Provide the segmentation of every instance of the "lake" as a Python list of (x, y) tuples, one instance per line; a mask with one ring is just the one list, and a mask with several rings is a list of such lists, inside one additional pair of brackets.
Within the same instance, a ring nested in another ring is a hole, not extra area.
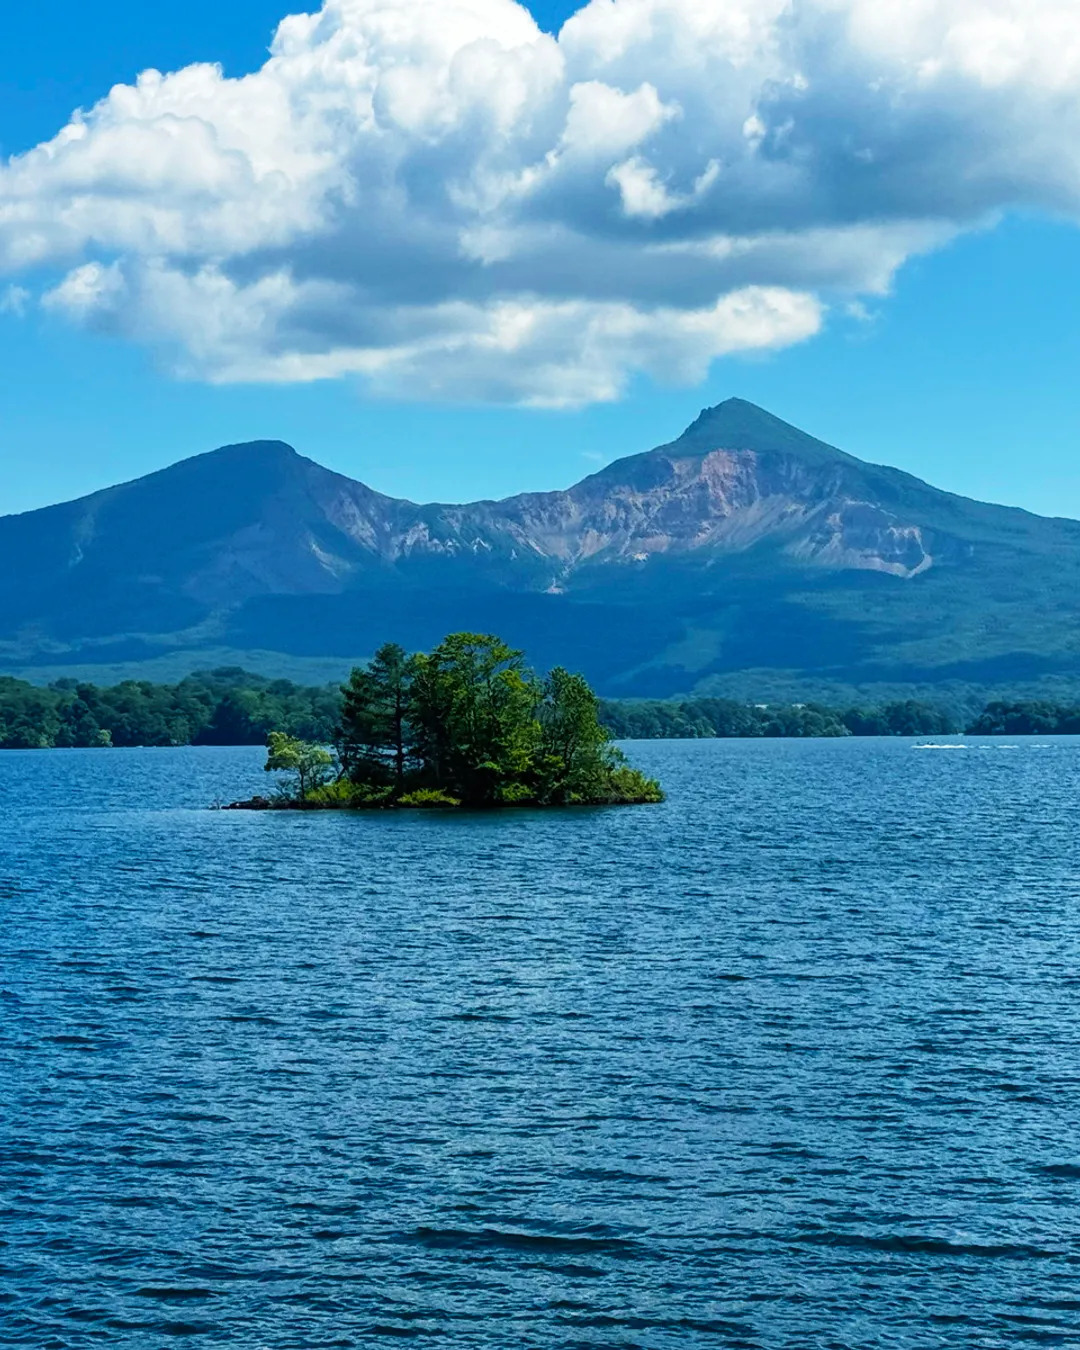
[(254, 814), (207, 811), (207, 804), (266, 790), (259, 750), (60, 751), (0, 754), (0, 1341), (45, 1350), (114, 1345), (149, 1350), (181, 1343), (295, 1350), (415, 1342), (430, 1347), (643, 1347), (1003, 1347), (1080, 1343), (1080, 739), (981, 742), (939, 751), (892, 740), (646, 742), (630, 747), (633, 760), (665, 782), (665, 806), (546, 813)]

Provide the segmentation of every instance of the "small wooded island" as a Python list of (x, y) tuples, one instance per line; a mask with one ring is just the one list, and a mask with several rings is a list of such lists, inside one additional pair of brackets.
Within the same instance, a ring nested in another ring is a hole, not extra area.
[(542, 681), (526, 667), (524, 655), (490, 634), (455, 633), (429, 653), (409, 655), (397, 644), (384, 645), (367, 666), (355, 669), (343, 690), (342, 713), (332, 749), (275, 731), (269, 734), (266, 770), (283, 775), (283, 788), (274, 795), (232, 804), (229, 809), (347, 809), (609, 805), (656, 803), (664, 800), (660, 785), (629, 765), (600, 722), (598, 699), (584, 678), (557, 667)]

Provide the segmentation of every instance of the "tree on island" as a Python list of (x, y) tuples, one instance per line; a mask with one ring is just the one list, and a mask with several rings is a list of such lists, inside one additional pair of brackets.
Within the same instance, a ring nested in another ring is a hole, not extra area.
[(288, 773), (294, 776), (297, 796), (302, 800), (325, 785), (331, 776), (334, 760), (330, 752), (324, 747), (295, 738), (282, 732), (269, 732), (267, 743), (268, 756), (265, 768), (266, 772)]
[[(309, 759), (314, 748), (279, 736), (266, 767), (295, 773), (295, 800), (317, 806), (463, 805), (473, 807), (633, 803), (662, 801), (660, 785), (629, 766), (599, 721), (599, 700), (583, 678), (557, 667), (542, 682), (527, 668), (523, 654), (491, 635), (452, 633), (430, 653), (409, 655), (392, 643), (381, 648), (366, 666), (355, 669), (344, 687), (341, 720), (335, 740), (337, 781), (327, 783), (329, 754), (321, 762)], [(319, 769), (325, 776), (321, 783), (311, 776)], [(308, 765), (301, 782), (300, 763)]]
[(411, 687), (411, 722), (414, 752), (425, 784), (471, 805), (487, 805), (529, 798), (527, 783), (538, 745), (537, 711), (539, 700), (535, 678), (525, 669), (523, 654), (491, 636), (462, 633), (450, 635), (429, 654), (415, 657)]
[(343, 776), (351, 781), (391, 784), (397, 793), (403, 792), (407, 771), (415, 766), (410, 743), (409, 722), (412, 703), (411, 690), (416, 662), (398, 644), (384, 644), (366, 668), (355, 668), (342, 691), (342, 710), (336, 745)]

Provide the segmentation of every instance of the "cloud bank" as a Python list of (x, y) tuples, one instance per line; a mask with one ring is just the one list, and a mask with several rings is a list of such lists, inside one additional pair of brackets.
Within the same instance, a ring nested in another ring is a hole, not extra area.
[(692, 383), (722, 354), (781, 348), (817, 333), (829, 302), (885, 293), (902, 261), (1016, 206), (1080, 215), (1080, 7), (1063, 0), (592, 0), (551, 37), (513, 0), (327, 0), (318, 13), (284, 18), (265, 66), (239, 80), (205, 64), (119, 86), (49, 141), (0, 165), (0, 272), (24, 309), (32, 285), (43, 306), (77, 323), (152, 345), (183, 375), (214, 381), (304, 381), (353, 375), (381, 394), (561, 406), (617, 398), (634, 373)]

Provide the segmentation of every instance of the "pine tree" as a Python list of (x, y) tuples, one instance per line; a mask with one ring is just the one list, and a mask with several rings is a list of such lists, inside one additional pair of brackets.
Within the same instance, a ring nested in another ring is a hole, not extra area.
[(354, 781), (391, 784), (398, 794), (402, 791), (413, 760), (410, 713), (415, 662), (398, 644), (383, 645), (366, 667), (354, 669), (348, 683), (343, 688), (343, 704), (337, 739), (338, 754), (344, 774)]

